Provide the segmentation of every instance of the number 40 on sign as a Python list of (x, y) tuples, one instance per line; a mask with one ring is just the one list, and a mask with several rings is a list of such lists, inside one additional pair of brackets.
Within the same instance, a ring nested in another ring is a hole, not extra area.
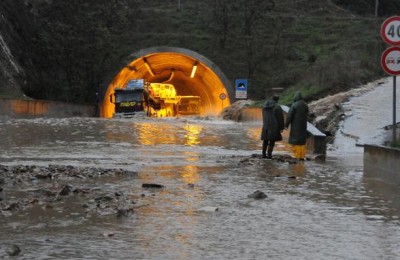
[(394, 16), (385, 20), (381, 27), (381, 36), (382, 38), (387, 44), (396, 46), (400, 44), (400, 16)]

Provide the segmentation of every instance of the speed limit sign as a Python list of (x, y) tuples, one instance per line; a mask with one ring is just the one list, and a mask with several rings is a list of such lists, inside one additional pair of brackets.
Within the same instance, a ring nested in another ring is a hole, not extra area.
[(394, 16), (385, 20), (381, 27), (381, 31), (380, 31), (382, 39), (388, 44), (391, 45), (400, 45), (400, 16)]

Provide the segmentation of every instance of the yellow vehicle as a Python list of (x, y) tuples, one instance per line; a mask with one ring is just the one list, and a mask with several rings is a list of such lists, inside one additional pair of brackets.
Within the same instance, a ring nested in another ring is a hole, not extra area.
[(150, 96), (151, 96), (155, 99), (162, 100), (175, 100), (176, 98), (176, 92), (175, 87), (171, 84), (154, 83), (150, 83), (147, 88), (148, 91)]
[(177, 108), (177, 113), (180, 115), (199, 115), (200, 113), (200, 97), (198, 96), (179, 96), (179, 100)]
[(155, 83), (151, 83), (146, 85), (145, 92), (145, 99), (147, 100), (148, 110), (148, 115), (155, 117), (165, 117), (176, 116), (176, 107), (179, 99), (176, 93), (175, 87), (171, 84)]

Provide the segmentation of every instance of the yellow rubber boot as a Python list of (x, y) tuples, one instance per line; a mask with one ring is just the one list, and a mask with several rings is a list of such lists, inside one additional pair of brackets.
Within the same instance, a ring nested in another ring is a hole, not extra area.
[(300, 159), (303, 159), (303, 161), (306, 157), (306, 145), (301, 145), (300, 148), (300, 153), (299, 151), (300, 155)]
[(293, 145), (292, 147), (293, 157), (297, 159), (303, 159), (303, 160), (305, 159), (306, 151), (306, 145)]

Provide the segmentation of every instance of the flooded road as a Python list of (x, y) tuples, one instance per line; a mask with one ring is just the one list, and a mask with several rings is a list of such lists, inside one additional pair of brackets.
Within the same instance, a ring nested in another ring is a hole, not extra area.
[[(346, 150), (338, 141), (328, 153), (327, 162), (307, 161), (294, 164), (251, 157), (261, 152), (259, 133), (261, 125), (257, 123), (240, 123), (210, 118), (197, 119), (193, 118), (131, 119), (112, 120), (88, 118), (65, 119), (9, 119), (0, 121), (0, 164), (9, 166), (18, 165), (66, 165), (128, 170), (133, 174), (70, 179), (69, 184), (82, 189), (90, 189), (113, 198), (118, 194), (134, 204), (134, 214), (120, 219), (105, 209), (97, 213), (86, 210), (92, 199), (86, 195), (71, 195), (53, 202), (51, 207), (44, 203), (38, 203), (25, 209), (11, 213), (0, 211), (0, 257), (6, 257), (10, 245), (18, 245), (22, 250), (19, 259), (64, 259), (79, 258), (102, 259), (400, 259), (400, 210), (391, 199), (392, 190), (363, 178), (362, 148), (353, 145)], [(5, 203), (20, 196), (29, 187), (2, 182)], [(32, 180), (30, 189), (52, 185), (51, 181)], [(247, 196), (258, 190), (269, 196), (261, 201)], [(146, 189), (141, 186), (145, 183), (155, 183), (165, 186), (161, 189)], [(275, 151), (277, 155), (286, 153), (286, 144), (279, 144)], [(353, 161), (346, 160), (346, 152), (352, 154)], [(343, 127), (342, 132), (350, 131)]]

